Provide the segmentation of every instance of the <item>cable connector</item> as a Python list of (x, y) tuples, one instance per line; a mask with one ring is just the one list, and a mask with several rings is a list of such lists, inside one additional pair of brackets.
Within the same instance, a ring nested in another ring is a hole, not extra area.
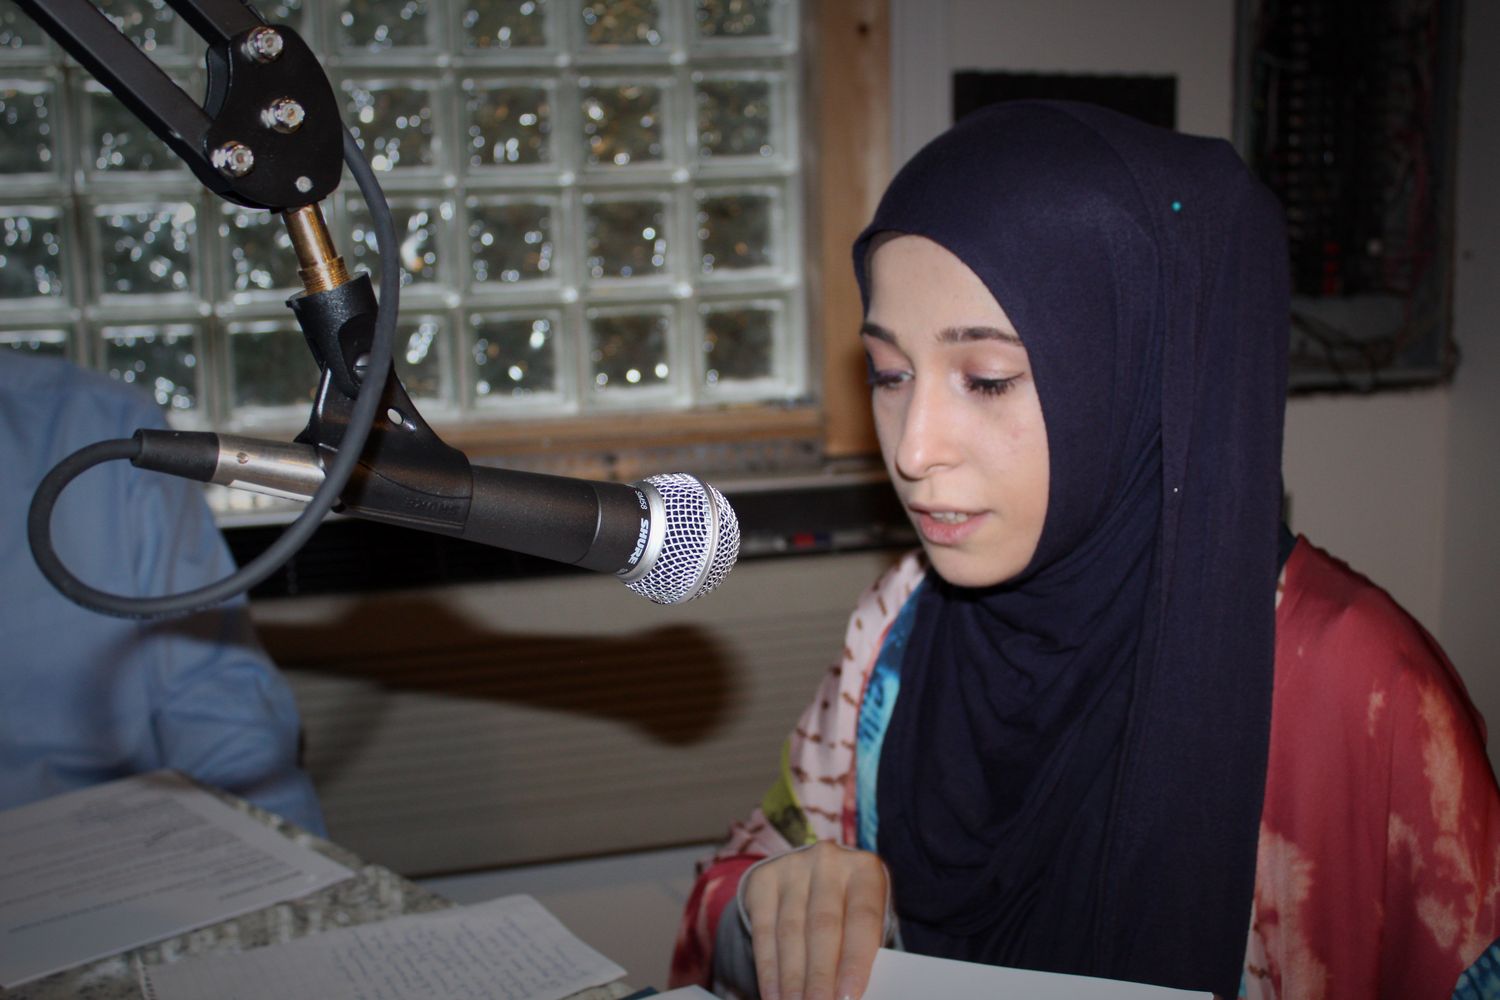
[(191, 432), (149, 429), (139, 429), (132, 437), (139, 445), (139, 452), (131, 458), (131, 463), (138, 468), (165, 473), (202, 482), (212, 482), (219, 462), (220, 444), (218, 435), (210, 432)]

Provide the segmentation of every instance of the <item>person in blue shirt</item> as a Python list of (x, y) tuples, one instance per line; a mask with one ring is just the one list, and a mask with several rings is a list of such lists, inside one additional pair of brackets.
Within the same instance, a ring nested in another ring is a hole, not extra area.
[[(8, 808), (132, 774), (169, 767), (271, 810), (312, 833), (325, 834), (323, 818), (311, 781), (299, 764), (300, 721), (290, 688), (255, 640), (242, 598), (191, 616), (157, 621), (124, 620), (85, 610), (61, 596), (39, 572), (25, 538), (26, 513), (37, 484), (58, 461), (86, 445), (166, 425), (161, 412), (141, 390), (62, 361), (0, 348), (0, 598), (0, 808)], [(197, 483), (137, 470), (118, 460), (91, 469), (64, 490), (51, 521), (57, 553), (76, 576), (96, 588), (125, 595), (159, 595), (193, 589), (228, 575), (235, 567)]]

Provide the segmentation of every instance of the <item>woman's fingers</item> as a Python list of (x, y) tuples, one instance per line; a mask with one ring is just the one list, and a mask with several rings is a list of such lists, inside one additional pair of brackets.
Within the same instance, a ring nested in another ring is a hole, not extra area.
[(752, 872), (745, 885), (744, 900), (750, 923), (758, 982), (763, 1000), (844, 1000), (859, 997), (865, 988), (874, 957), (883, 940), (887, 890), (885, 868), (874, 854), (824, 842), (764, 864)]
[(806, 966), (803, 982), (804, 1000), (833, 1000), (834, 983), (840, 957), (844, 946), (846, 894), (855, 853), (834, 848), (839, 853), (814, 866), (806, 907)]
[(771, 869), (773, 863), (768, 863), (752, 872), (744, 891), (744, 905), (750, 924), (754, 962), (762, 1000), (781, 1000), (780, 980), (780, 967), (777, 936), (782, 899), (782, 883)]
[[(783, 879), (780, 885), (774, 937), (776, 952), (776, 1000), (804, 1000), (803, 984), (806, 970), (806, 953), (805, 930), (809, 900), (808, 885), (805, 881)], [(765, 980), (761, 980), (763, 1000), (766, 1000)]]
[(835, 982), (835, 1000), (850, 1000), (863, 996), (877, 951), (884, 941), (885, 931), (886, 901), (888, 893), (887, 876), (883, 865), (876, 860), (876, 864), (863, 866), (851, 878), (845, 902), (843, 948), (839, 958)]

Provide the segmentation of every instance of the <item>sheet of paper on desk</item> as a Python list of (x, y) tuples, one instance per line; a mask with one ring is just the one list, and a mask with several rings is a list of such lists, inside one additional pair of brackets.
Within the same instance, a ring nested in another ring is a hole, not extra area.
[(883, 949), (878, 952), (865, 1000), (973, 1000), (980, 997), (1008, 1000), (1212, 1000), (1211, 994), (1102, 979), (1013, 969), (936, 958)]
[(626, 971), (580, 941), (532, 897), (518, 894), (475, 905), (340, 929), (238, 954), (187, 960), (146, 969), (146, 995), (154, 1000), (263, 1000), (421, 1000), (474, 997), (489, 1000), (554, 1000), (622, 978)]
[(128, 778), (0, 812), (0, 987), (7, 987), (306, 894), (352, 876), (350, 870), (298, 844), (176, 774), (164, 771)]

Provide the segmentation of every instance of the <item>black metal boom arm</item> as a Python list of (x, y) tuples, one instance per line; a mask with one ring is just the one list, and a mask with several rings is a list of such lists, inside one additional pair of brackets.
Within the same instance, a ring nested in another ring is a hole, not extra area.
[(342, 160), (342, 132), (337, 99), (314, 53), (291, 28), (267, 25), (253, 8), (240, 0), (168, 0), (169, 5), (207, 42), (205, 102), (197, 104), (87, 0), (17, 0), (18, 5), (179, 156), (206, 187), (228, 200), (249, 207), (285, 211), (324, 200), (340, 183)]

